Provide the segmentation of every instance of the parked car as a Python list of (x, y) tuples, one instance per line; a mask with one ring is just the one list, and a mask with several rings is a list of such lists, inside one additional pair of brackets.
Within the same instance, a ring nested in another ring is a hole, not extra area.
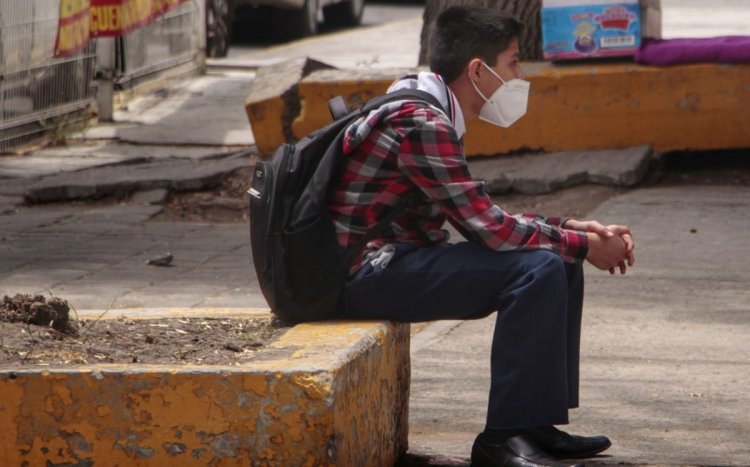
[(234, 0), (206, 0), (206, 53), (208, 57), (226, 57), (231, 39), (234, 8)]
[(232, 26), (235, 21), (246, 22), (256, 16), (263, 16), (264, 24), (278, 36), (285, 39), (303, 37), (316, 34), (318, 30), (319, 18), (321, 14), (327, 24), (334, 26), (355, 26), (360, 25), (365, 5), (365, 0), (206, 0), (207, 55), (211, 57), (222, 57), (226, 55), (232, 32)]

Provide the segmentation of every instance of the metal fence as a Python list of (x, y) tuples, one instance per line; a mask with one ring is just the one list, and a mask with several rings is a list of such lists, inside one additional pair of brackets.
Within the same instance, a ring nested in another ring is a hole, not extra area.
[(94, 41), (82, 52), (69, 58), (54, 58), (54, 52), (59, 16), (59, 0), (0, 0), (0, 151), (16, 146), (47, 132), (57, 132), (62, 126), (72, 123), (71, 118), (87, 118), (83, 110), (91, 107), (95, 99), (94, 77), (96, 61)]
[(205, 28), (202, 15), (204, 10), (201, 6), (202, 0), (189, 0), (145, 27), (131, 32), (116, 41), (117, 46), (116, 59), (117, 57), (115, 83), (121, 89), (144, 77), (194, 60), (204, 47)]
[(189, 0), (146, 27), (138, 29), (106, 45), (114, 45), (114, 64), (98, 69), (96, 40), (92, 40), (87, 48), (73, 57), (55, 58), (54, 51), (59, 19), (59, 0), (0, 0), (0, 153), (45, 134), (57, 137), (65, 127), (90, 117), (96, 101), (97, 75), (109, 76), (115, 89), (127, 89), (148, 80), (154, 74), (192, 62), (199, 63), (205, 39), (203, 0)]

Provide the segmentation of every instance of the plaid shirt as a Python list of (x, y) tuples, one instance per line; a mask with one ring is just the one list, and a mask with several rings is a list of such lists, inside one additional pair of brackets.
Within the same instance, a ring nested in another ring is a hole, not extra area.
[[(329, 206), (335, 226), (339, 243), (345, 247), (354, 244), (405, 196), (414, 199), (407, 210), (393, 221), (390, 228), (369, 242), (349, 273), (354, 273), (368, 260), (368, 256), (389, 243), (404, 242), (427, 246), (446, 244), (449, 234), (442, 227), (446, 219), (470, 241), (481, 243), (494, 250), (547, 249), (559, 254), (566, 262), (585, 258), (588, 247), (586, 234), (560, 228), (565, 218), (554, 217), (546, 218), (531, 213), (515, 216), (508, 214), (493, 203), (484, 190), (484, 183), (474, 180), (470, 174), (461, 141), (450, 119), (445, 113), (422, 103), (402, 101), (385, 105), (354, 122), (347, 130), (344, 142), (344, 150), (347, 160), (329, 198)], [(455, 101), (450, 91), (445, 87), (451, 100)]]

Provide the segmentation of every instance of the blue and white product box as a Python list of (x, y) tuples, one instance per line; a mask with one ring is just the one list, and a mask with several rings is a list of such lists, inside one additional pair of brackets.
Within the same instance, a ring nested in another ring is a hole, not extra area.
[(631, 56), (637, 51), (641, 43), (641, 22), (639, 0), (543, 0), (541, 14), (544, 58), (550, 60), (561, 60), (596, 57)]

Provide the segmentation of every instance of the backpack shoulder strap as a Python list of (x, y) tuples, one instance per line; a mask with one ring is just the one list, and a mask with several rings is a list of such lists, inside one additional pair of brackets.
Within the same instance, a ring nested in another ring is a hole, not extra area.
[(416, 89), (402, 89), (376, 97), (367, 102), (361, 110), (364, 111), (369, 111), (380, 107), (391, 102), (404, 101), (417, 101), (425, 103), (440, 110), (444, 113), (447, 113), (443, 106), (437, 98), (428, 92)]
[(348, 115), (351, 111), (348, 106), (345, 100), (342, 96), (336, 96), (328, 101), (329, 110), (334, 121), (338, 120)]
[[(328, 185), (331, 176), (337, 165), (343, 161), (340, 155), (345, 133), (349, 126), (359, 117), (388, 103), (400, 101), (419, 101), (445, 112), (438, 99), (427, 92), (415, 89), (403, 89), (370, 99), (364, 106), (339, 117), (326, 127), (326, 131), (330, 132), (331, 136), (329, 146), (320, 160), (320, 168), (313, 180), (319, 197), (318, 202), (321, 204), (326, 193), (322, 188)], [(335, 116), (343, 113), (343, 109), (346, 105), (343, 100), (334, 98), (329, 101), (330, 109)]]

